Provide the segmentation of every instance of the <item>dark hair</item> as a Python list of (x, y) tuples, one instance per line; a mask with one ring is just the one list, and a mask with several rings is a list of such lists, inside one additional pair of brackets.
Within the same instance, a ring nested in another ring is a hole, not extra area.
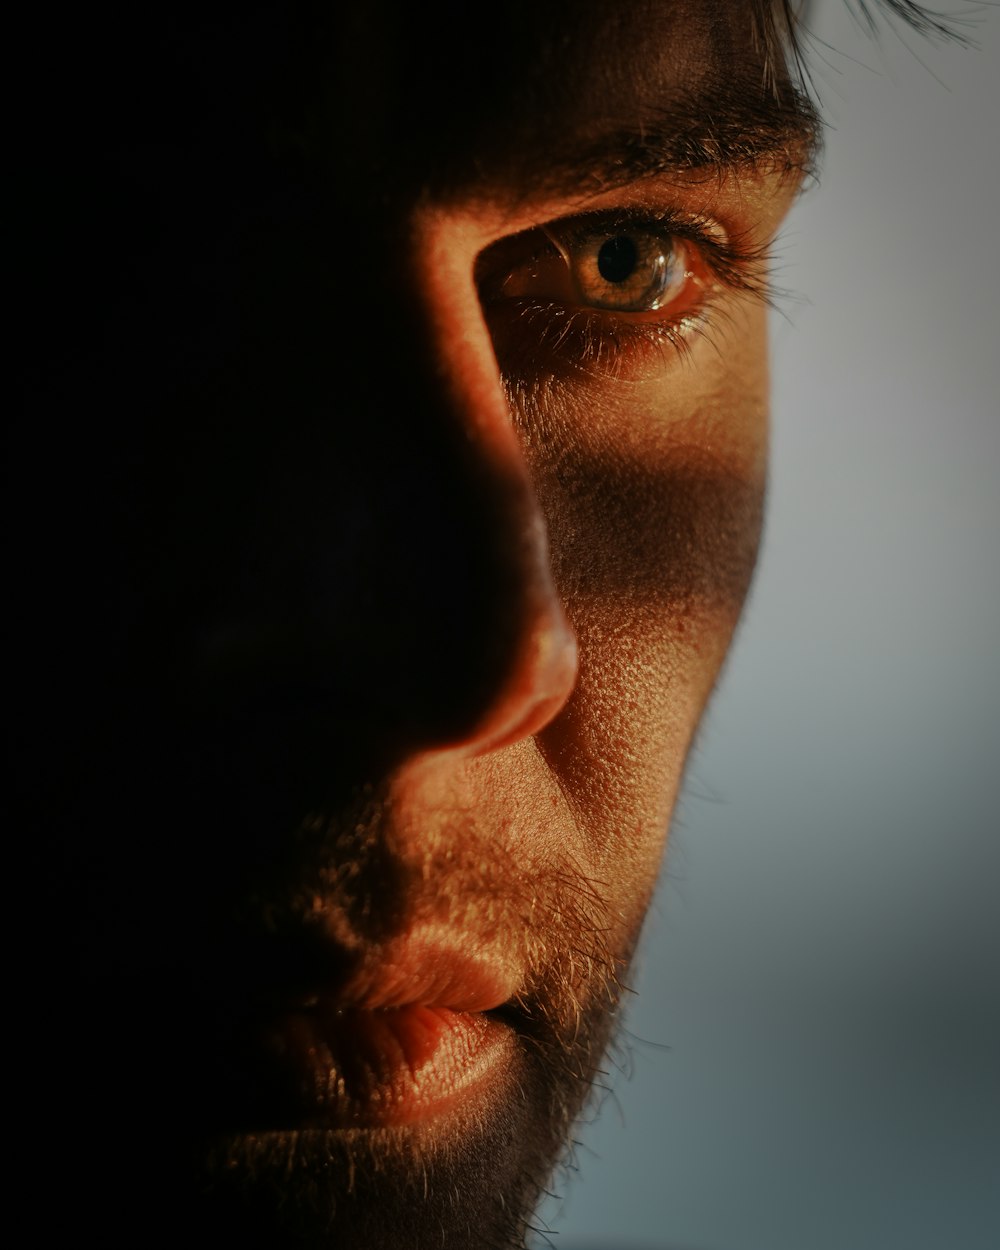
[[(777, 83), (783, 73), (789, 73), (805, 89), (812, 88), (804, 43), (808, 40), (808, 20), (816, 5), (816, 0), (749, 0), (755, 37), (766, 53), (765, 60), (769, 81)], [(843, 0), (873, 37), (878, 35), (881, 25), (898, 20), (926, 38), (964, 42), (965, 37), (959, 28), (960, 20), (909, 0)]]

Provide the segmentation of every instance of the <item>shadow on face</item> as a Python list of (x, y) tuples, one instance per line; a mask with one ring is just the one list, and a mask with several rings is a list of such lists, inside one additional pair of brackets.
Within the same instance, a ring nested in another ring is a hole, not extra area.
[[(31, 1067), (60, 1074), (35, 1127), (46, 1161), (36, 1199), (64, 1198), (50, 1231), (97, 1226), (107, 1244), (125, 1244), (158, 1213), (142, 1244), (164, 1244), (192, 1224), (254, 1244), (337, 1245), (422, 1245), (516, 1244), (606, 1045), (690, 740), (725, 653), (752, 571), (760, 525), (767, 395), (762, 310), (733, 268), (758, 259), (794, 190), (781, 163), (691, 176), (698, 111), (689, 96), (719, 84), (758, 121), (769, 99), (741, 5), (506, 7), (485, 40), (459, 16), (392, 6), (319, 16), (311, 6), (86, 15), (86, 29), (21, 34), (33, 88), (19, 187), (23, 405), (9, 447), (16, 827), (41, 898), (27, 922), (49, 954), (27, 993), (40, 1032)], [(577, 223), (559, 238), (601, 241), (653, 237), (677, 272), (675, 308), (562, 305), (548, 290), (514, 305), (483, 299), (476, 259), (511, 236), (522, 274), (537, 271), (549, 221)], [(413, 1055), (414, 1017), (448, 1012), (448, 1038), (503, 1031), (490, 1086), (441, 1114), (358, 1107), (357, 1048), (339, 1022), (300, 1072), (289, 1037), (317, 1003), (336, 1020), (398, 1013), (372, 1064), (455, 1082)], [(634, 140), (654, 113), (658, 130), (688, 138), (656, 157)], [(69, 1163), (48, 1127), (70, 1110)]]

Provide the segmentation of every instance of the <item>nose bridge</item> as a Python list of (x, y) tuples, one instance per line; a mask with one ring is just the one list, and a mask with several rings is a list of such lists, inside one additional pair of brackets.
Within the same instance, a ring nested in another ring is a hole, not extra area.
[(412, 279), (417, 327), (412, 377), (414, 414), (439, 457), (430, 474), (444, 506), (425, 509), (426, 495), (415, 503), (413, 516), (399, 515), (397, 524), (412, 526), (419, 537), (417, 560), (424, 591), (415, 598), (423, 617), (414, 633), (414, 644), (428, 648), (424, 662), (437, 665), (428, 702), (453, 707), (449, 729), (435, 745), (480, 752), (535, 731), (558, 711), (574, 687), (577, 663), (575, 636), (566, 619), (550, 570), (547, 528), (511, 418), (473, 278), (476, 246), (462, 226), (446, 220), (415, 231), (411, 241)]

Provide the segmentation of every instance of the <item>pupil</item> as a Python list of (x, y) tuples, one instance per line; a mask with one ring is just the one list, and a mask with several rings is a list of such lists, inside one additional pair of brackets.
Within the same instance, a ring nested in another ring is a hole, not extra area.
[(606, 241), (599, 250), (597, 258), (597, 265), (602, 278), (611, 283), (621, 283), (633, 273), (638, 256), (637, 248), (632, 239), (626, 236), (617, 236)]

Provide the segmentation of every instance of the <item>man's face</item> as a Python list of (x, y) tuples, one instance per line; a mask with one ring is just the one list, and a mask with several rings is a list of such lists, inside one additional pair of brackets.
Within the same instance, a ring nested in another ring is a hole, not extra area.
[[(115, 1148), (100, 1166), (171, 1225), (194, 1220), (239, 1244), (315, 1244), (413, 1246), (516, 1245), (607, 1047), (690, 744), (737, 621), (758, 548), (766, 459), (765, 253), (796, 190), (810, 135), (787, 84), (769, 82), (745, 4), (507, 5), (484, 20), (386, 4), (302, 29), (286, 14), (224, 30), (200, 59), (168, 31), (160, 77), (134, 86), (148, 119), (123, 140), (108, 204), (123, 196), (131, 249), (91, 350), (54, 388), (89, 387), (97, 419), (45, 463), (62, 520), (58, 576), (36, 590), (37, 623), (65, 713), (25, 730), (45, 743), (53, 822), (66, 844), (54, 894), (69, 967), (67, 1015), (95, 1022), (78, 1045), (80, 1131)], [(66, 639), (52, 617), (60, 604), (76, 619)]]

